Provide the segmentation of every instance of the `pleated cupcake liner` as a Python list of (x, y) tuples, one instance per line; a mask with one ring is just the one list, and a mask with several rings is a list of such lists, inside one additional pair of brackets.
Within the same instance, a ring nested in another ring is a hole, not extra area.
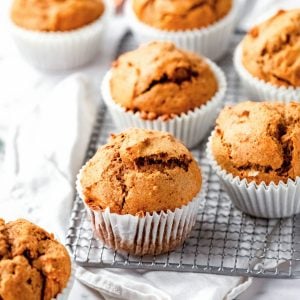
[(223, 99), (226, 93), (227, 85), (225, 76), (222, 70), (214, 63), (205, 57), (205, 61), (211, 69), (216, 77), (218, 84), (218, 90), (211, 100), (199, 107), (177, 116), (169, 120), (164, 121), (159, 118), (154, 120), (146, 120), (142, 119), (139, 112), (127, 111), (113, 100), (111, 95), (110, 88), (111, 71), (108, 71), (103, 80), (101, 88), (103, 99), (111, 114), (115, 124), (119, 130), (123, 130), (127, 128), (134, 127), (164, 131), (169, 132), (184, 143), (187, 147), (191, 148), (195, 146), (206, 137), (216, 118), (220, 109), (223, 105)]
[(215, 23), (204, 28), (199, 29), (174, 31), (161, 30), (150, 26), (140, 21), (133, 10), (131, 1), (128, 1), (125, 11), (127, 16), (130, 28), (136, 37), (139, 43), (143, 43), (155, 40), (170, 41), (174, 43), (179, 47), (205, 56), (213, 60), (216, 60), (222, 57), (228, 49), (235, 23), (235, 19), (237, 14), (237, 6), (236, 1), (233, 1), (233, 6), (226, 16), (225, 16), (220, 20)]
[(253, 98), (250, 100), (271, 101), (279, 101), (287, 103), (293, 101), (300, 101), (300, 88), (288, 87), (283, 86), (279, 87), (251, 75), (249, 71), (243, 66), (242, 59), (242, 44), (240, 43), (237, 47), (234, 53), (234, 65), (243, 85), (249, 94)]
[(256, 217), (267, 218), (280, 218), (289, 217), (300, 212), (300, 177), (298, 177), (294, 180), (288, 179), (287, 183), (280, 181), (277, 185), (272, 181), (269, 185), (262, 181), (259, 185), (254, 181), (248, 182), (247, 179), (243, 179), (230, 173), (223, 169), (221, 167), (217, 162), (214, 157), (211, 146), (212, 146), (212, 138), (215, 132), (213, 132), (207, 144), (207, 155), (213, 170), (214, 170), (219, 177), (224, 188), (234, 205), (243, 212)]
[(80, 197), (83, 201), (92, 223), (93, 229), (99, 239), (103, 241), (105, 245), (115, 250), (124, 251), (134, 255), (157, 255), (171, 251), (183, 244), (195, 224), (200, 204), (204, 197), (207, 189), (207, 179), (205, 174), (203, 174), (201, 190), (188, 204), (176, 209), (173, 211), (169, 210), (160, 212), (146, 213), (145, 216), (141, 217), (128, 214), (122, 215), (110, 212), (109, 207), (102, 211), (91, 209), (86, 203), (81, 186), (80, 181), (84, 165), (77, 176), (76, 187), (77, 191)]
[(10, 21), (10, 29), (12, 36), (19, 51), (26, 61), (37, 68), (50, 71), (65, 70), (72, 69), (86, 64), (96, 57), (99, 52), (101, 45), (101, 38), (109, 17), (112, 11), (112, 7), (108, 0), (105, 0), (105, 12), (96, 21), (81, 28), (69, 31), (61, 32), (47, 32), (35, 31), (22, 28)]

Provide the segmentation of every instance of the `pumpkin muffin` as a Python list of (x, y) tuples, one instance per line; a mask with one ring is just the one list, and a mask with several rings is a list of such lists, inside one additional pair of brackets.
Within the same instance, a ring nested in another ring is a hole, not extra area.
[(92, 224), (96, 234), (108, 246), (116, 250), (123, 250), (134, 255), (159, 254), (173, 250), (184, 242), (195, 223), (201, 197), (198, 194), (202, 184), (201, 172), (191, 153), (181, 143), (168, 133), (157, 131), (133, 128), (116, 135), (112, 135), (107, 144), (99, 148), (95, 155), (81, 170), (77, 182), (77, 189), (91, 217)]
[(65, 248), (58, 242), (54, 240), (53, 235), (49, 234), (41, 228), (25, 220), (21, 219), (12, 222), (6, 223), (0, 218), (0, 299), (22, 300), (33, 299), (39, 299), (49, 300), (55, 298), (66, 286), (71, 274), (71, 264), (69, 256)]
[(81, 175), (81, 185), (86, 204), (95, 210), (102, 210), (109, 208), (112, 213), (122, 214), (143, 215), (154, 212), (173, 210), (187, 204), (194, 198), (201, 188), (201, 176), (199, 167), (186, 147), (168, 133), (134, 128), (117, 135), (112, 135), (107, 144), (99, 148), (96, 154), (85, 166)]
[(75, 30), (91, 23), (98, 19), (103, 13), (105, 8), (102, 0), (23, 0), (14, 0), (11, 12), (11, 18), (15, 24), (23, 28), (36, 31), (54, 32)]
[(295, 180), (300, 174), (300, 103), (288, 103), (290, 104), (262, 102), (261, 103), (249, 102), (240, 103), (233, 107), (226, 107), (220, 114), (216, 123), (216, 128), (211, 141), (211, 148), (214, 158), (221, 168), (230, 173), (242, 179), (246, 178), (248, 182), (254, 181), (259, 185), (262, 181), (269, 185), (272, 181), (277, 185), (280, 181), (287, 183), (288, 179)]
[(174, 44), (167, 42), (160, 42), (156, 41), (142, 46), (135, 50), (121, 55), (115, 62), (111, 71), (110, 88), (112, 99), (127, 110), (135, 112), (140, 112), (143, 119), (148, 119), (152, 120), (162, 116), (165, 119), (173, 118), (177, 115), (188, 112), (208, 102), (216, 93), (218, 89), (218, 85), (216, 77), (210, 67), (203, 58), (191, 53), (176, 48)]
[(270, 19), (256, 26), (247, 34), (242, 43), (242, 64), (251, 75), (266, 82), (276, 86), (293, 87), (300, 87), (300, 9), (294, 10), (280, 11)]
[(132, 0), (133, 9), (139, 20), (151, 26), (159, 29), (172, 31), (183, 30), (198, 29), (209, 26), (227, 15), (232, 6), (232, 0), (219, 0), (215, 1), (207, 0), (184, 0), (186, 1), (178, 0)]

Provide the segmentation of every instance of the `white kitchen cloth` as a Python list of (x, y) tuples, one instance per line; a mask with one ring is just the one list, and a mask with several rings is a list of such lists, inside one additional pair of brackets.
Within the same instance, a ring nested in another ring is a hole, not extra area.
[(83, 283), (99, 292), (105, 300), (119, 300), (123, 299), (130, 300), (177, 300), (186, 299), (191, 300), (195, 299), (216, 300), (228, 300), (233, 299), (246, 289), (251, 283), (251, 279), (245, 280), (241, 277), (236, 277), (213, 275), (175, 272), (150, 271), (114, 270), (103, 270), (95, 273), (95, 269), (88, 272), (79, 266), (76, 273), (76, 277)]
[(72, 197), (74, 190), (73, 181), (77, 171), (81, 165), (93, 122), (95, 118), (96, 94), (86, 77), (82, 75), (73, 75), (57, 85), (46, 99), (38, 99), (30, 112), (26, 113), (14, 128), (13, 133), (7, 142), (3, 178), (1, 182), (2, 188), (8, 192), (0, 200), (0, 206), (1, 216), (11, 220), (20, 217), (25, 217), (54, 232), (60, 239), (64, 239), (65, 229), (68, 223), (72, 202)]

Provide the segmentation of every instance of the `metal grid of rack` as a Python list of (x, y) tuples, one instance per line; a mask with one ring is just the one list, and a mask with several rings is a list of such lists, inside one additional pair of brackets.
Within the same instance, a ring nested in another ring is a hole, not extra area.
[[(198, 159), (202, 168), (208, 179), (206, 198), (200, 206), (196, 224), (189, 237), (181, 247), (165, 255), (136, 257), (126, 253), (114, 251), (106, 247), (94, 235), (82, 202), (77, 195), (74, 202), (66, 244), (72, 252), (75, 262), (82, 266), (116, 268), (140, 269), (207, 273), (229, 275), (237, 275), (278, 278), (293, 278), (300, 277), (300, 215), (285, 219), (270, 220), (254, 218), (242, 213), (233, 206), (228, 196), (223, 190), (217, 177), (210, 166), (205, 155), (205, 142), (193, 149), (193, 153)], [(115, 131), (110, 116), (106, 112), (106, 108), (102, 105), (99, 110), (97, 120), (89, 143), (86, 160), (93, 156), (98, 146), (105, 143), (109, 134)], [(219, 62), (227, 77), (228, 87), (226, 102), (236, 102), (242, 99), (247, 99), (232, 65), (232, 58), (229, 54)], [(131, 34), (125, 34), (118, 51), (123, 52), (136, 46)], [(231, 45), (232, 51), (241, 37), (236, 35)]]

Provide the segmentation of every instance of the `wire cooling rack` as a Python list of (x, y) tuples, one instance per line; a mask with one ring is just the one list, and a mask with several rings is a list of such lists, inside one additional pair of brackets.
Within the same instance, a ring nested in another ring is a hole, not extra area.
[[(75, 262), (82, 266), (114, 268), (140, 269), (207, 273), (229, 275), (237, 275), (278, 278), (293, 278), (300, 277), (300, 215), (285, 219), (269, 220), (250, 217), (235, 208), (221, 186), (218, 178), (214, 173), (205, 156), (205, 142), (193, 149), (193, 153), (200, 162), (203, 173), (207, 174), (208, 181), (206, 197), (200, 207), (196, 223), (189, 237), (182, 246), (172, 252), (158, 256), (147, 256), (137, 257), (121, 252), (114, 251), (108, 248), (93, 235), (92, 229), (82, 202), (77, 195), (74, 202), (66, 243), (72, 252)], [(86, 157), (88, 159), (93, 156), (98, 146), (105, 143), (110, 133), (114, 132), (114, 126), (103, 104), (99, 110), (97, 120), (90, 141)], [(242, 99), (247, 99), (232, 65), (232, 55), (227, 55), (219, 63), (226, 75), (228, 83), (228, 90), (225, 101), (236, 102)], [(127, 32), (120, 45), (119, 53), (134, 48), (135, 44), (133, 37)], [(236, 35), (231, 45), (231, 54), (241, 36)]]

